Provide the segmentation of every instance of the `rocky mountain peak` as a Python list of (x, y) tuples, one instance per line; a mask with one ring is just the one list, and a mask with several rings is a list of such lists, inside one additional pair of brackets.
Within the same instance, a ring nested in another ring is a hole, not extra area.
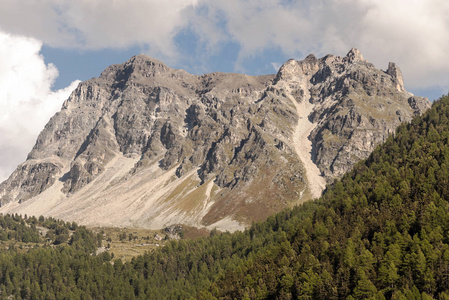
[[(317, 59), (314, 54), (309, 54), (304, 60), (300, 61), (295, 60), (291, 59), (284, 63), (280, 68), (276, 76), (275, 82), (283, 81), (297, 84), (305, 80), (309, 80), (320, 68), (320, 60)], [(303, 79), (307, 77), (309, 79)]]
[(275, 80), (276, 82), (280, 80), (288, 80), (286, 81), (292, 80), (296, 80), (294, 79), (301, 75), (300, 66), (297, 61), (293, 59), (289, 59), (288, 61), (283, 64), (280, 68), (278, 72)]
[(39, 136), (27, 159), (0, 187), (0, 211), (52, 216), (85, 224), (108, 226), (139, 226), (149, 228), (162, 228), (173, 223), (228, 230), (242, 229), (253, 221), (262, 219), (288, 206), (318, 197), (326, 184), (349, 170), (359, 159), (364, 158), (401, 123), (431, 106), (427, 99), (412, 96), (403, 89), (402, 74), (392, 63), (385, 73), (363, 59), (358, 49), (351, 49), (346, 57), (330, 55), (320, 58), (310, 55), (303, 60), (290, 60), (284, 63), (276, 75), (250, 76), (241, 74), (215, 73), (198, 76), (170, 68), (161, 62), (143, 55), (135, 56), (125, 63), (108, 67), (99, 77), (81, 83), (64, 104), (60, 112), (53, 116)]
[(352, 62), (356, 61), (364, 61), (364, 59), (361, 53), (358, 49), (354, 48), (352, 48), (347, 54), (346, 56), (351, 64)]
[(123, 89), (132, 85), (150, 85), (154, 87), (166, 87), (172, 89), (182, 89), (182, 85), (192, 85), (197, 80), (196, 76), (189, 74), (183, 70), (176, 70), (169, 67), (165, 64), (158, 60), (145, 55), (136, 55), (123, 64), (111, 66), (101, 73), (99, 79), (109, 82), (114, 82), (114, 86)]
[(108, 79), (112, 76), (119, 76), (120, 78), (120, 73), (129, 74), (135, 73), (145, 77), (154, 76), (155, 74), (159, 74), (167, 72), (172, 71), (172, 69), (160, 61), (146, 55), (141, 55), (134, 56), (123, 64), (113, 65), (107, 68), (101, 73), (100, 78)]
[(388, 74), (391, 76), (394, 83), (397, 89), (397, 90), (402, 92), (405, 91), (404, 83), (403, 80), (402, 73), (399, 68), (400, 67), (397, 67), (395, 63), (391, 62), (389, 62), (388, 68), (386, 72)]

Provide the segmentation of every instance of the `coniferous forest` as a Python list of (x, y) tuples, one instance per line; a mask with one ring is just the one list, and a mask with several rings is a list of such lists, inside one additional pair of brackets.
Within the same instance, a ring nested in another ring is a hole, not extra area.
[[(192, 240), (170, 241), (162, 248), (124, 263), (107, 252), (94, 254), (101, 237), (76, 224), (42, 217), (0, 216), (0, 240), (3, 247), (0, 253), (0, 297), (18, 299), (351, 299), (449, 299), (449, 95), (435, 102), (432, 108), (422, 116), (415, 117), (410, 124), (404, 124), (365, 160), (359, 163), (339, 181), (332, 184), (321, 198), (274, 215), (264, 222), (256, 223), (248, 230), (232, 234), (212, 231), (209, 237)], [(27, 247), (17, 247), (16, 242), (27, 243)]]

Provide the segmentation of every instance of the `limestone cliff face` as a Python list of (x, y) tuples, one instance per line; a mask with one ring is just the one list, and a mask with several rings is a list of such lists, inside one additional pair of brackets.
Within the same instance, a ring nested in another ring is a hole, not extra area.
[(344, 57), (329, 55), (320, 59), (310, 55), (302, 61), (288, 60), (275, 75), (258, 76), (218, 73), (195, 76), (181, 70), (175, 70), (158, 61), (143, 55), (133, 57), (126, 63), (109, 67), (99, 77), (81, 83), (42, 131), (27, 159), (0, 187), (1, 211), (49, 215), (88, 224), (158, 228), (175, 223), (214, 227), (231, 230), (239, 229), (254, 220), (263, 219), (289, 205), (318, 196), (324, 187), (324, 181), (339, 177), (357, 161), (368, 156), (375, 146), (386, 138), (400, 122), (410, 120), (413, 115), (421, 113), (430, 106), (429, 100), (406, 93), (400, 69), (392, 62), (385, 73), (366, 61), (355, 48)]

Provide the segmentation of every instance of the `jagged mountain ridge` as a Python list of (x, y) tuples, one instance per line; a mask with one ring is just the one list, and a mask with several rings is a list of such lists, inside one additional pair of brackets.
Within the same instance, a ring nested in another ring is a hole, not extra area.
[(81, 83), (43, 130), (27, 159), (0, 187), (1, 211), (50, 215), (87, 224), (158, 228), (175, 223), (215, 227), (231, 230), (238, 229), (254, 220), (262, 219), (288, 205), (319, 196), (324, 187), (325, 179), (329, 181), (349, 170), (356, 161), (367, 156), (402, 121), (406, 121), (430, 107), (428, 100), (412, 95), (405, 90), (400, 71), (392, 62), (384, 73), (365, 61), (358, 50), (353, 49), (344, 57), (329, 55), (319, 59), (311, 55), (302, 61), (288, 60), (276, 75), (250, 76), (239, 74), (214, 73), (198, 76), (170, 68), (161, 62), (143, 55), (133, 57), (126, 63), (109, 67), (99, 77)]

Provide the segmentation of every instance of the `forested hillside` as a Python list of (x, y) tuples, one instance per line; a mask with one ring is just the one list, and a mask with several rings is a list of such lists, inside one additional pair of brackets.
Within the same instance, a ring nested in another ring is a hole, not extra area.
[[(82, 294), (72, 292), (82, 288), (82, 276), (83, 272), (94, 273), (95, 264), (100, 265), (111, 258), (109, 253), (91, 257), (101, 242), (103, 236), (94, 234), (82, 226), (50, 218), (23, 217), (18, 215), (0, 215), (0, 298), (5, 299), (9, 297), (13, 299), (61, 299), (78, 295), (95, 295), (92, 291)], [(97, 290), (98, 296), (102, 293)]]
[[(232, 234), (213, 231), (210, 237), (193, 240), (171, 241), (162, 249), (134, 258), (129, 264), (116, 260), (111, 263), (109, 254), (93, 255), (96, 237), (78, 226), (66, 244), (22, 250), (13, 247), (0, 253), (0, 287), (1, 297), (12, 295), (16, 298), (51, 299), (71, 298), (76, 299), (108, 299), (112, 298), (169, 299), (349, 299), (449, 299), (449, 95), (438, 100), (427, 113), (400, 127), (383, 145), (378, 147), (366, 161), (361, 162), (350, 172), (331, 186), (321, 199), (278, 214), (261, 223), (254, 224), (249, 230)], [(14, 226), (0, 224), (8, 237)], [(25, 228), (33, 228), (33, 223), (17, 220)], [(30, 232), (30, 239), (36, 236)]]
[(250, 254), (242, 265), (220, 276), (209, 291), (215, 296), (229, 298), (251, 297), (308, 298), (330, 299), (352, 297), (356, 299), (373, 297), (378, 298), (408, 299), (431, 298), (448, 299), (449, 277), (449, 97), (439, 100), (428, 113), (399, 128), (394, 137), (390, 137), (385, 144), (377, 148), (367, 160), (358, 164), (353, 171), (345, 175), (341, 181), (334, 184), (319, 201), (276, 215), (263, 224), (252, 227), (248, 234), (256, 238), (270, 231), (276, 231), (276, 242), (255, 254)]

